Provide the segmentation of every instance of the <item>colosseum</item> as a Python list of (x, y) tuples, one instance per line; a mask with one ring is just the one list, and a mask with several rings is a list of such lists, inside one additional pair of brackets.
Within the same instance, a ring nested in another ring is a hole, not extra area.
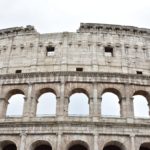
[[(17, 27), (0, 30), (0, 150), (150, 150), (150, 118), (149, 114), (150, 90), (150, 29), (141, 28), (130, 26), (113, 25), (105, 24), (81, 23), (79, 29), (75, 32), (50, 33), (42, 34), (38, 33), (33, 26)], [(144, 101), (138, 110), (136, 103), (139, 97)], [(50, 99), (45, 103), (42, 97), (46, 94)], [(139, 115), (139, 110), (145, 111), (145, 115)], [(111, 94), (115, 97), (112, 104)], [(44, 110), (39, 111), (42, 107), (43, 102)], [(116, 113), (112, 112), (111, 109), (115, 109)], [(105, 95), (110, 94), (109, 98)], [(80, 103), (83, 99), (84, 103)]]

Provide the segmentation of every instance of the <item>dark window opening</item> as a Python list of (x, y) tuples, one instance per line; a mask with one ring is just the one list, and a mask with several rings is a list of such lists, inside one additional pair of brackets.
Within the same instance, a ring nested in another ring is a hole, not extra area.
[(6, 146), (2, 149), (5, 150), (17, 150), (16, 146), (14, 144), (10, 144)]
[(144, 74), (141, 72), (143, 71), (137, 71), (136, 73), (140, 75)]
[(104, 149), (102, 150), (121, 150), (118, 146), (112, 145), (111, 145), (104, 147)]
[(22, 70), (16, 70), (16, 73), (22, 73)]
[(76, 68), (76, 71), (78, 71), (82, 72), (83, 70), (83, 68)]
[(113, 56), (113, 48), (109, 46), (105, 47), (105, 56)]
[(69, 148), (69, 150), (87, 150), (87, 148), (79, 144), (78, 144), (76, 145), (75, 145)]
[(56, 47), (51, 46), (47, 46), (46, 48), (47, 52), (47, 56), (50, 56), (54, 54), (55, 48)]
[(37, 147), (33, 150), (52, 150), (51, 146), (47, 145), (41, 145)]

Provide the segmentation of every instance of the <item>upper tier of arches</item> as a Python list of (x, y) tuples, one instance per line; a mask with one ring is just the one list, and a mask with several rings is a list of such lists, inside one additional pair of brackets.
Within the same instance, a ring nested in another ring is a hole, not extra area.
[[(33, 88), (29, 87), (19, 88), (17, 86), (11, 87), (5, 87), (2, 93), (3, 96), (2, 101), (0, 104), (3, 109), (1, 112), (1, 116), (12, 117), (21, 117), (28, 116), (30, 112), (33, 117), (54, 116), (62, 115), (67, 116), (85, 116), (85, 117), (97, 115), (97, 117), (118, 117), (116, 118), (125, 117), (131, 117), (131, 116), (128, 116), (128, 108), (132, 113), (132, 117), (137, 118), (150, 118), (149, 112), (150, 112), (149, 104), (150, 96), (149, 91), (136, 88), (131, 91), (126, 91), (127, 95), (125, 93), (122, 87), (116, 86), (116, 88), (110, 85), (108, 86), (98, 86), (93, 89), (92, 85), (80, 84), (76, 84), (76, 86), (73, 86), (70, 84), (67, 85), (64, 90), (64, 94), (59, 88), (60, 88), (57, 84), (53, 86), (41, 85)], [(30, 111), (29, 109), (30, 106)]]

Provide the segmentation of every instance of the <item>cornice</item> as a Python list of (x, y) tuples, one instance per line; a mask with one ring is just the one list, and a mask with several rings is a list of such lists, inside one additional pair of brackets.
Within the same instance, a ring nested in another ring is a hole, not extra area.
[(0, 84), (11, 84), (32, 83), (36, 83), (55, 82), (61, 82), (62, 79), (62, 77), (65, 82), (88, 82), (92, 83), (96, 82), (109, 83), (131, 84), (146, 85), (150, 85), (150, 76), (143, 75), (129, 74), (114, 73), (102, 72), (67, 72), (63, 71), (65, 72), (35, 72), (29, 73), (11, 74), (1, 74), (0, 77)]

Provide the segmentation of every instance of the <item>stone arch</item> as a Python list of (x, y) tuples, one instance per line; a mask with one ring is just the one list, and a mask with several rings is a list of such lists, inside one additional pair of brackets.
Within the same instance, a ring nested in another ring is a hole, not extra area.
[(118, 96), (119, 100), (121, 100), (122, 96), (120, 91), (116, 88), (108, 87), (110, 88), (104, 88), (101, 94), (102, 95), (107, 92), (109, 92), (113, 93)]
[(89, 102), (90, 104), (89, 96), (86, 90), (81, 88), (75, 88), (77, 89), (73, 89), (70, 93), (70, 95), (68, 99), (68, 115), (76, 115), (80, 116), (85, 115), (89, 115)]
[(57, 94), (55, 90), (52, 88), (47, 87), (39, 89), (36, 93), (36, 100), (38, 100), (38, 99), (41, 95), (45, 93), (50, 92), (56, 95), (57, 97)]
[(138, 90), (134, 92), (132, 97), (133, 101), (132, 100), (133, 106), (133, 110), (135, 118), (136, 117), (149, 117), (150, 107), (149, 109), (150, 99), (150, 94), (146, 91), (142, 90)]
[(67, 146), (66, 150), (74, 150), (73, 146), (74, 147), (76, 148), (77, 146), (79, 150), (90, 150), (89, 146), (85, 141), (79, 140), (73, 140), (75, 141), (71, 141)]
[(51, 144), (46, 140), (37, 140), (33, 142), (30, 146), (29, 150), (41, 150), (39, 149), (44, 150), (52, 150), (53, 149)]
[(92, 89), (92, 85), (86, 84), (79, 84), (81, 83), (74, 84), (70, 83), (66, 85), (65, 90), (65, 97), (70, 97), (70, 94), (71, 96), (74, 92), (79, 91), (77, 92), (82, 92), (88, 96), (90, 98), (91, 98), (93, 93), (91, 92), (93, 92)]
[(103, 150), (126, 150), (126, 148), (124, 144), (118, 141), (110, 141), (108, 142), (104, 145)]
[(72, 89), (69, 94), (69, 98), (72, 94), (79, 93), (83, 93), (89, 98), (90, 98), (89, 94), (87, 90), (82, 88), (74, 88), (76, 89)]
[(101, 113), (103, 116), (107, 116), (120, 117), (122, 113), (121, 102), (121, 98), (122, 98), (121, 94), (117, 89), (113, 88), (105, 88), (102, 92), (101, 97), (102, 101), (101, 102)]
[(149, 105), (150, 103), (150, 95), (147, 91), (141, 90), (136, 90), (135, 92), (134, 90), (133, 96), (137, 95), (141, 95), (145, 97), (147, 100)]
[(3, 86), (2, 91), (2, 96), (1, 94), (2, 98), (5, 98), (3, 99), (7, 100), (14, 94), (24, 94), (26, 97), (28, 94), (28, 86), (26, 85), (11, 85), (9, 86)]
[(21, 89), (13, 89), (9, 91), (8, 91), (5, 96), (6, 101), (13, 95), (17, 94), (21, 94), (25, 95), (25, 92)]
[(0, 144), (0, 149), (3, 150), (17, 150), (17, 146), (15, 142), (13, 141), (7, 140), (3, 140), (5, 141), (1, 141)]
[(39, 99), (37, 98), (42, 94), (44, 94), (42, 93), (48, 91), (53, 92), (58, 98), (60, 95), (60, 85), (57, 83), (51, 84), (53, 83), (45, 84), (47, 83), (43, 84), (36, 84), (34, 87), (34, 93), (35, 99)]
[(150, 150), (150, 142), (145, 142), (141, 144), (139, 150)]
[[(24, 109), (25, 97), (24, 91), (23, 91), (19, 89), (13, 89), (8, 92), (7, 93), (5, 101), (6, 100), (5, 110), (5, 114), (8, 116), (17, 116), (21, 117), (23, 114)], [(18, 108), (20, 109), (15, 109), (17, 107)], [(15, 112), (14, 109), (16, 110)]]
[[(56, 93), (53, 89), (49, 88), (43, 88), (42, 90), (41, 88), (37, 94), (37, 100), (36, 115), (38, 114), (38, 113), (42, 115), (56, 115), (56, 106), (57, 100)], [(44, 107), (45, 109), (42, 108)], [(41, 113), (39, 112), (42, 111)]]

